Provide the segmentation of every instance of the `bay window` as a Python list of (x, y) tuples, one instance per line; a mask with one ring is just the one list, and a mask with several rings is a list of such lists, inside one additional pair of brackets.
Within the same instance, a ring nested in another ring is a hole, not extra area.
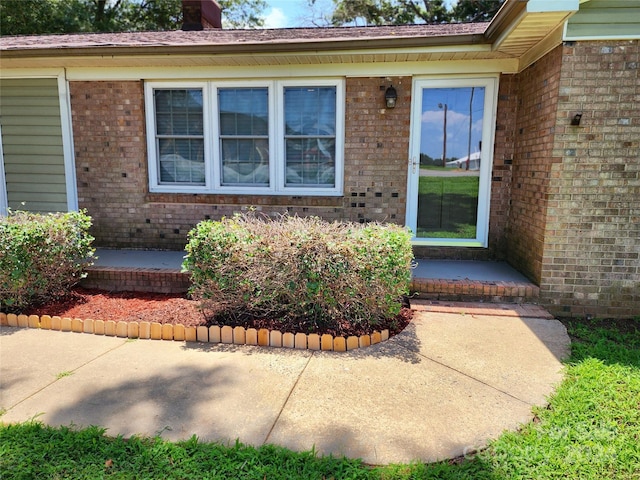
[(211, 193), (289, 195), (341, 195), (343, 186), (344, 96), (342, 80), (317, 80), (230, 82), (198, 82), (182, 83), (150, 82), (145, 85), (150, 191), (172, 193)]

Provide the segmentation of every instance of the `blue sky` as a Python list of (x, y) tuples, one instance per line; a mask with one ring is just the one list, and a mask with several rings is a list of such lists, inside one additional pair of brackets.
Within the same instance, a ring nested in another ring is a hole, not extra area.
[(471, 133), (471, 153), (479, 151), (479, 143), (482, 138), (482, 133), (484, 98), (484, 87), (464, 88), (436, 88), (424, 89), (423, 93), (421, 139), (421, 153), (425, 153), (433, 158), (442, 158), (444, 131), (444, 105), (447, 105), (447, 158), (461, 158), (467, 155), (469, 147), (469, 133)]
[[(309, 5), (307, 0), (267, 0), (268, 7), (265, 10), (265, 28), (284, 28), (289, 27), (312, 26), (310, 20), (313, 16), (311, 7)], [(328, 13), (332, 10), (333, 4), (331, 0), (316, 0), (316, 4), (313, 9), (319, 13), (324, 11)]]
[[(265, 11), (265, 28), (283, 28), (292, 27), (313, 26), (312, 18), (320, 18), (322, 14), (329, 15), (333, 8), (333, 0), (316, 0), (314, 7), (310, 7), (307, 0), (266, 0), (268, 5)], [(447, 0), (445, 3), (451, 4), (457, 0)]]

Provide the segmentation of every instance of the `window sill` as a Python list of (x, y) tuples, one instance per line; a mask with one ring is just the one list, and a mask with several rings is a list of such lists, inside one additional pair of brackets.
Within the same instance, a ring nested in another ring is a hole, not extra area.
[(161, 193), (153, 192), (146, 195), (145, 199), (146, 203), (195, 204), (227, 205), (283, 206), (320, 207), (343, 207), (343, 194), (327, 195), (281, 195), (263, 194), (259, 195), (237, 194), (169, 193)]

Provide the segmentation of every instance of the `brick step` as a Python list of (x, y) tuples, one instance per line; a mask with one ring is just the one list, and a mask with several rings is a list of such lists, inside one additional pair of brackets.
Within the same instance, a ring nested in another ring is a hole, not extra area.
[(131, 291), (161, 293), (186, 293), (190, 286), (190, 279), (188, 273), (181, 273), (180, 269), (160, 268), (125, 267), (93, 266), (86, 269), (87, 277), (80, 282), (81, 287), (113, 291)]
[(449, 279), (413, 278), (411, 285), (411, 291), (415, 298), (424, 300), (459, 301), (471, 302), (478, 301), (496, 303), (535, 303), (539, 296), (539, 287), (532, 283), (528, 282), (502, 281), (486, 281), (463, 279)]
[[(484, 281), (464, 279), (449, 279), (413, 278), (411, 285), (411, 291), (415, 299), (451, 301), (479, 301), (495, 303), (512, 303), (535, 302), (539, 296), (539, 288), (534, 284), (527, 282), (501, 281)], [(94, 266), (87, 269), (87, 277), (80, 282), (82, 287), (113, 291), (133, 291), (163, 293), (185, 293), (190, 285), (189, 275), (177, 269), (159, 268)]]

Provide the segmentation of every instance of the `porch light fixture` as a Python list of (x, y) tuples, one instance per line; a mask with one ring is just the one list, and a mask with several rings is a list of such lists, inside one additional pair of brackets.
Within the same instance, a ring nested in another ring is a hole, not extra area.
[(579, 126), (581, 121), (582, 113), (576, 113), (571, 120), (570, 125), (575, 126)]
[(385, 93), (385, 97), (386, 107), (389, 108), (395, 108), (398, 95), (396, 89), (392, 86), (391, 86), (386, 89)]

